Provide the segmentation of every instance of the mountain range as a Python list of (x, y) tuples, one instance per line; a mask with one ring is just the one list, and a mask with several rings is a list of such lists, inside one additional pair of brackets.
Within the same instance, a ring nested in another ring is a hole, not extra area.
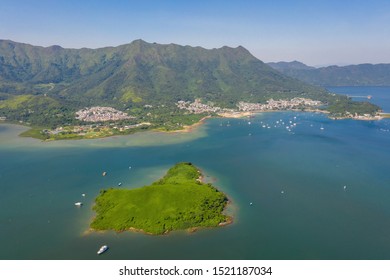
[(308, 66), (298, 61), (294, 61), (288, 62), (267, 63), (268, 65), (286, 75), (317, 86), (390, 86), (390, 64), (364, 64), (344, 66), (332, 66), (316, 68)]
[[(235, 48), (225, 47), (215, 49), (167, 44), (148, 43), (142, 40), (119, 46), (94, 49), (68, 49), (58, 46), (42, 47), (0, 39), (0, 116), (10, 121), (26, 122), (33, 125), (52, 126), (77, 123), (75, 112), (82, 108), (90, 106), (110, 106), (150, 122), (147, 116), (153, 115), (163, 123), (163, 115), (169, 120), (170, 116), (182, 114), (175, 105), (178, 100), (192, 101), (199, 99), (206, 103), (210, 103), (226, 108), (236, 108), (236, 104), (240, 101), (263, 103), (271, 98), (278, 99), (290, 99), (294, 97), (304, 97), (327, 102), (332, 102), (343, 98), (333, 96), (324, 89), (290, 77), (272, 68), (255, 57), (247, 50), (240, 46)], [(152, 108), (145, 114), (145, 107)]]

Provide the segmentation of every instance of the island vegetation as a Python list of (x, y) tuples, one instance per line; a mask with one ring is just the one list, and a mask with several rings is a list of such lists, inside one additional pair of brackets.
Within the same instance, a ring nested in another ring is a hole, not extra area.
[(201, 172), (192, 164), (183, 162), (177, 164), (168, 170), (167, 174), (162, 178), (148, 186), (135, 189), (112, 188), (101, 190), (99, 195), (93, 208), (96, 212), (96, 216), (91, 223), (92, 230), (107, 230), (124, 231), (129, 230), (140, 231), (151, 234), (163, 234), (175, 230), (179, 230), (194, 229), (200, 227), (214, 227), (231, 222), (231, 218), (223, 213), (228, 201), (226, 195), (219, 191), (214, 186), (201, 182)]

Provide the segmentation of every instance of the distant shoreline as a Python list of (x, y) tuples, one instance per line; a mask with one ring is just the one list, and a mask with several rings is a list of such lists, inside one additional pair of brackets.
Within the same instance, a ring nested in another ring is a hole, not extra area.
[[(381, 112), (374, 116), (363, 115), (351, 116), (329, 116), (330, 112), (320, 109), (316, 109), (296, 110), (293, 109), (289, 110), (267, 110), (259, 111), (237, 112), (221, 113), (215, 116), (211, 115), (204, 117), (197, 122), (191, 125), (185, 126), (181, 129), (170, 131), (166, 131), (158, 129), (153, 129), (148, 131), (155, 132), (159, 132), (171, 134), (178, 133), (188, 133), (199, 127), (204, 124), (207, 119), (216, 118), (240, 118), (249, 117), (258, 114), (276, 112), (285, 112), (289, 111), (304, 112), (311, 112), (320, 113), (326, 115), (329, 119), (336, 120), (351, 119), (355, 120), (370, 121), (378, 121), (383, 119), (390, 118), (390, 113)], [(107, 138), (114, 137), (130, 135), (134, 133), (127, 134), (109, 135), (108, 136), (92, 138), (80, 138), (68, 139), (44, 140), (30, 136), (26, 136), (30, 138), (41, 140), (43, 142), (61, 141), (72, 140), (87, 140)], [(0, 125), (1, 124), (25, 127), (27, 131), (33, 128), (23, 124), (10, 122), (6, 121), (0, 121)], [(21, 137), (27, 137), (21, 135), (24, 131), (17, 136)]]

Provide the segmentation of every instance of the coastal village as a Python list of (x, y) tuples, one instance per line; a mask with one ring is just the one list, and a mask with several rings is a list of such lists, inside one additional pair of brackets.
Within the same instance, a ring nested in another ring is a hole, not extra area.
[(195, 101), (194, 102), (186, 101), (178, 101), (176, 104), (177, 107), (182, 110), (186, 110), (191, 113), (195, 114), (212, 113), (219, 113), (229, 111), (229, 112), (233, 112), (234, 110), (233, 109), (229, 109), (218, 107), (213, 106), (212, 104), (208, 105), (209, 104), (203, 104), (200, 99), (195, 99)]
[(75, 118), (81, 121), (92, 123), (94, 124), (58, 127), (52, 130), (43, 130), (42, 132), (50, 138), (53, 139), (59, 138), (64, 139), (75, 137), (94, 138), (110, 136), (120, 134), (126, 134), (132, 130), (143, 127), (147, 127), (152, 124), (148, 122), (144, 122), (135, 124), (118, 125), (116, 121), (136, 119), (135, 117), (127, 115), (126, 113), (115, 109), (111, 107), (103, 107), (97, 106), (80, 110), (75, 113)]
[[(149, 122), (134, 123), (136, 118), (126, 113), (111, 107), (106, 107), (94, 106), (96, 107), (84, 108), (75, 113), (76, 119), (89, 124), (59, 127), (52, 130), (43, 130), (42, 132), (49, 139), (88, 138), (96, 138), (116, 135), (121, 134), (127, 134), (135, 131), (140, 128), (147, 128), (153, 124)], [(240, 101), (237, 105), (237, 109), (233, 109), (223, 108), (216, 106), (212, 103), (205, 104), (198, 98), (194, 102), (181, 100), (176, 103), (177, 109), (184, 110), (191, 114), (206, 114), (217, 115), (223, 117), (238, 117), (247, 116), (253, 113), (257, 113), (270, 111), (293, 110), (312, 110), (321, 111), (319, 108), (324, 105), (321, 101), (304, 98), (293, 98), (289, 100), (282, 99), (278, 100), (270, 99), (264, 103), (253, 103)], [(367, 120), (380, 118), (381, 116), (362, 115), (351, 115), (346, 116), (354, 119)], [(133, 120), (133, 122), (123, 124), (118, 124), (118, 121), (127, 121)]]
[(111, 107), (105, 107), (95, 106), (97, 107), (85, 108), (76, 112), (76, 119), (87, 122), (99, 122), (114, 121), (130, 119), (134, 119), (135, 117), (130, 116), (123, 112), (115, 109)]
[(266, 104), (259, 103), (255, 103), (239, 102), (238, 107), (240, 111), (249, 112), (257, 111), (261, 112), (264, 111), (287, 110), (305, 109), (312, 108), (317, 108), (325, 104), (320, 101), (318, 101), (305, 98), (294, 98), (290, 100), (275, 100), (271, 99), (266, 102)]
[(145, 122), (132, 125), (118, 125), (114, 123), (86, 125), (70, 126), (59, 127), (55, 129), (51, 130), (43, 130), (43, 133), (53, 136), (63, 134), (75, 135), (82, 136), (87, 136), (84, 138), (96, 138), (101, 137), (112, 136), (121, 133), (125, 134), (131, 130), (136, 128), (147, 127), (151, 125), (151, 123)]
[[(289, 100), (281, 99), (277, 100), (271, 99), (267, 100), (266, 103), (253, 103), (240, 101), (237, 105), (238, 110), (223, 108), (207, 104), (203, 104), (198, 98), (194, 102), (186, 101), (178, 101), (176, 104), (179, 109), (182, 109), (194, 114), (213, 113), (223, 117), (240, 117), (249, 115), (253, 113), (257, 113), (273, 111), (293, 110), (312, 111), (316, 111), (324, 113), (329, 113), (325, 110), (320, 108), (326, 104), (320, 101), (307, 98), (300, 98), (296, 97)], [(358, 120), (378, 120), (389, 116), (389, 114), (381, 113), (374, 116), (368, 114), (360, 115), (347, 112), (343, 117), (338, 117), (337, 119), (346, 118), (350, 118)], [(336, 119), (336, 116), (330, 118)]]
[(309, 109), (317, 108), (323, 105), (322, 101), (318, 101), (305, 98), (294, 98), (290, 100), (275, 100), (271, 99), (265, 103), (250, 103), (241, 101), (237, 104), (238, 110), (215, 107), (211, 105), (204, 104), (197, 98), (194, 102), (184, 101), (178, 101), (176, 104), (179, 109), (183, 109), (195, 114), (210, 113), (222, 114), (223, 117), (225, 113), (237, 114), (241, 112), (261, 112), (270, 111), (285, 110), (306, 109), (311, 108)]

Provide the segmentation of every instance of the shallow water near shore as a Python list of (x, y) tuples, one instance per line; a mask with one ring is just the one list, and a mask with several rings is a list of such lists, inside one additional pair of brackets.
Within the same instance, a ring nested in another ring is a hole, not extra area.
[[(0, 239), (2, 243), (0, 259), (390, 259), (390, 118), (377, 121), (331, 120), (322, 114), (290, 112), (261, 113), (250, 119), (210, 119), (192, 132), (179, 134), (151, 133), (83, 141), (64, 141), (45, 143), (36, 140), (16, 137), (25, 128), (0, 124)], [(195, 233), (175, 232), (160, 237), (131, 232), (99, 232), (85, 233), (94, 214), (92, 210), (93, 202), (100, 189), (110, 187), (133, 188), (149, 184), (164, 175), (171, 166), (180, 161), (191, 161), (204, 172), (205, 180), (211, 182), (232, 199), (233, 224), (223, 227), (199, 230)], [(373, 95), (372, 101), (390, 109), (390, 88), (331, 88), (333, 92), (363, 93)], [(105, 243), (111, 248), (104, 254), (97, 257), (96, 252)], [(80, 209), (73, 205), (78, 201), (85, 203)]]

